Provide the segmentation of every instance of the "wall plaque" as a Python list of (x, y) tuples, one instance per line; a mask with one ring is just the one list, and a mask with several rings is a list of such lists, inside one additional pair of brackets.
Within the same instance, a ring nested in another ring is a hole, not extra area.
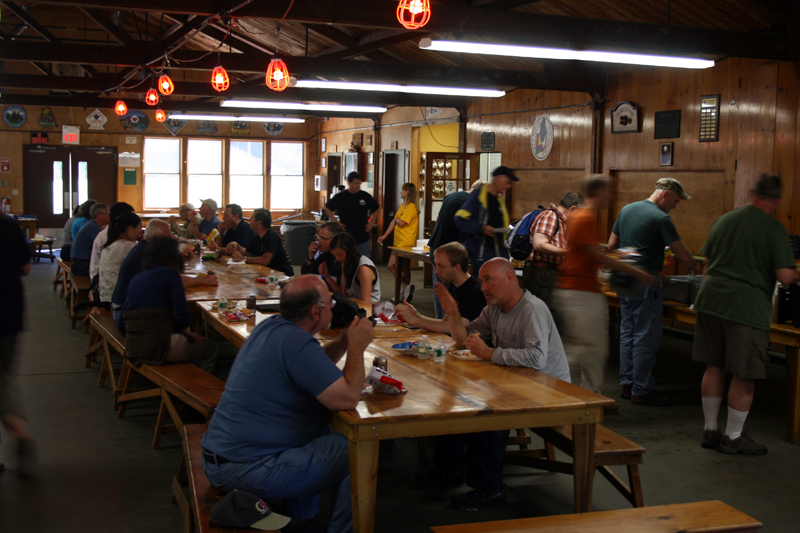
[(481, 135), (481, 151), (493, 151), (495, 147), (495, 132), (482, 132)]
[(546, 159), (549, 155), (552, 149), (554, 140), (552, 123), (547, 116), (540, 116), (535, 121), (531, 131), (531, 147), (533, 154), (537, 160), (541, 161)]
[(639, 125), (638, 108), (633, 106), (630, 102), (622, 102), (617, 105), (615, 109), (611, 111), (611, 127), (612, 133), (633, 133), (639, 131)]
[(655, 112), (654, 131), (654, 138), (657, 139), (680, 138), (681, 110), (672, 110), (670, 111)]
[(720, 95), (707, 95), (701, 97), (700, 120), (700, 129), (699, 142), (715, 142), (719, 140), (719, 124), (720, 102)]

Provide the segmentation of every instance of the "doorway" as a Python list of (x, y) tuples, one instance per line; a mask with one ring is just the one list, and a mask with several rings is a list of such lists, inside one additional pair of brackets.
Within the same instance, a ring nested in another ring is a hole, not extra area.
[(342, 153), (328, 153), (327, 160), (328, 171), (327, 172), (327, 185), (329, 190), (330, 198), (334, 196), (338, 191), (338, 185), (340, 185), (342, 181)]
[(73, 209), (91, 197), (102, 203), (113, 204), (116, 200), (117, 167), (116, 148), (104, 147), (29, 145), (23, 147), (24, 213), (38, 216), (38, 224), (40, 228), (61, 228), (72, 215)]

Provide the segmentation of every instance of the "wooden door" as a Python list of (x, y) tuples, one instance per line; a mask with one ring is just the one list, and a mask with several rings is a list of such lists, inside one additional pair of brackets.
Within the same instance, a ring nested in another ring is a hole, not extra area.
[(71, 169), (73, 180), (76, 184), (80, 195), (83, 196), (83, 189), (87, 187), (86, 197), (94, 199), (101, 203), (105, 203), (110, 206), (116, 202), (117, 180), (117, 162), (116, 157), (117, 149), (111, 147), (77, 146), (71, 148)]
[[(396, 211), (399, 207), (401, 202), (400, 197), (402, 187), (406, 180), (405, 166), (406, 154), (406, 150), (389, 150), (383, 152), (383, 159), (384, 167), (383, 171), (384, 179), (383, 197), (384, 225), (382, 232), (383, 233), (394, 218)], [(387, 246), (393, 244), (393, 233), (385, 243)]]
[(70, 178), (70, 170), (69, 159), (70, 151), (69, 147), (42, 145), (28, 145), (23, 147), (24, 214), (38, 216), (38, 227), (43, 228), (62, 228), (72, 213), (72, 209), (77, 203), (77, 191), (74, 192)]

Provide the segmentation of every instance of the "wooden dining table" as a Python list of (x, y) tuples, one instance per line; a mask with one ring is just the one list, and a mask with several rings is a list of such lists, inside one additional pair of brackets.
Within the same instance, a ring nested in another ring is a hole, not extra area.
[[(356, 409), (333, 412), (331, 422), (349, 441), (350, 455), (351, 492), (355, 532), (373, 532), (376, 503), (377, 470), (380, 440), (564, 425), (573, 426), (574, 458), (574, 508), (576, 512), (590, 511), (594, 473), (594, 444), (596, 424), (603, 420), (603, 407), (615, 405), (615, 401), (529, 368), (501, 366), (488, 361), (462, 361), (449, 354), (445, 364), (401, 354), (391, 347), (396, 343), (418, 340), (421, 334), (428, 334), (432, 342), (447, 336), (423, 331), (412, 332), (387, 326), (375, 328), (376, 337), (364, 354), (364, 367), (369, 367), (373, 358), (379, 355), (387, 358), (389, 372), (403, 382), (408, 392), (394, 396), (375, 391), (364, 394)], [(249, 323), (230, 323), (214, 310), (211, 302), (197, 304), (210, 326), (239, 347), (255, 327), (271, 315), (257, 312)], [(336, 338), (336, 329), (319, 333), (320, 340)], [(337, 364), (343, 368), (344, 359)]]
[[(256, 278), (267, 277), (271, 269), (261, 265), (253, 264), (229, 264), (229, 257), (223, 256), (219, 261), (215, 260), (203, 261), (200, 257), (196, 257), (190, 261), (184, 263), (184, 273), (189, 276), (204, 276), (213, 271), (220, 284), (213, 286), (198, 286), (186, 288), (186, 296), (188, 302), (215, 301), (221, 298), (236, 299), (245, 299), (254, 294), (259, 299), (266, 299), (272, 296), (269, 291), (267, 283), (256, 282)], [(274, 272), (279, 281), (288, 278), (283, 272), (275, 271)], [(211, 252), (206, 249), (203, 253)]]

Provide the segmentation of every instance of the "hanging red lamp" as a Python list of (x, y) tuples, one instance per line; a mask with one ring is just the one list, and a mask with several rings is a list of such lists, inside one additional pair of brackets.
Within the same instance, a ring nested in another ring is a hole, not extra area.
[(220, 92), (224, 91), (228, 89), (230, 85), (229, 77), (225, 69), (220, 65), (219, 65), (213, 69), (211, 81), (212, 86), (216, 91)]
[(277, 91), (283, 91), (288, 86), (290, 77), (286, 63), (276, 56), (273, 56), (266, 73), (266, 85), (271, 89)]
[(162, 123), (166, 121), (167, 119), (167, 114), (162, 110), (161, 109), (157, 109), (155, 114), (155, 118), (157, 122)]
[(400, 0), (397, 9), (397, 17), (399, 22), (408, 30), (416, 30), (426, 25), (430, 21), (431, 11), (430, 0)]
[(122, 116), (126, 115), (128, 113), (128, 109), (127, 106), (123, 100), (118, 100), (115, 105), (114, 109), (116, 114)]
[(173, 93), (174, 89), (174, 83), (168, 75), (164, 74), (158, 78), (158, 89), (161, 94), (165, 95), (169, 95)]
[(152, 106), (156, 106), (159, 102), (159, 98), (158, 93), (155, 89), (151, 88), (146, 94), (145, 101), (148, 105)]

